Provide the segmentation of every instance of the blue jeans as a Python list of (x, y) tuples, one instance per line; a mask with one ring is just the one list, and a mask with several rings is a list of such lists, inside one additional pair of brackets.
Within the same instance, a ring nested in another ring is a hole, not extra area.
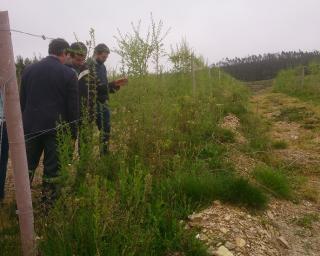
[[(1, 150), (0, 161), (0, 199), (3, 199), (4, 197), (4, 190), (6, 177), (7, 167), (9, 152), (9, 146), (7, 133), (6, 124), (1, 122), (0, 125), (0, 136), (2, 136)], [(2, 135), (1, 133), (2, 130)]]
[(110, 111), (107, 105), (105, 104), (98, 103), (97, 106), (97, 116), (96, 120), (98, 128), (100, 132), (100, 134), (102, 146), (101, 152), (103, 153), (107, 153), (108, 149), (108, 144), (110, 137), (111, 126), (110, 123)]

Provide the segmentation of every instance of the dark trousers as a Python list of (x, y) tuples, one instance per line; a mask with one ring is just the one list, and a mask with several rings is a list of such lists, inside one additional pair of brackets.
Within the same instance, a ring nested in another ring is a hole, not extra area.
[(1, 122), (0, 125), (0, 135), (2, 138), (0, 157), (0, 199), (3, 199), (4, 197), (4, 190), (6, 177), (7, 167), (9, 152), (9, 146), (7, 133), (6, 124)]
[(54, 199), (56, 195), (56, 187), (54, 183), (54, 178), (58, 176), (59, 165), (58, 163), (57, 140), (56, 133), (47, 133), (45, 134), (34, 134), (30, 137), (26, 139), (26, 145), (28, 164), (28, 168), (31, 176), (33, 176), (36, 168), (38, 167), (39, 163), (42, 153), (44, 153), (43, 166), (44, 164), (43, 175), (43, 194), (44, 198)]
[(96, 120), (98, 128), (100, 132), (100, 134), (102, 146), (101, 152), (103, 153), (107, 153), (108, 151), (108, 145), (110, 137), (111, 128), (110, 121), (110, 111), (107, 105), (105, 104), (98, 103), (97, 106), (97, 116)]

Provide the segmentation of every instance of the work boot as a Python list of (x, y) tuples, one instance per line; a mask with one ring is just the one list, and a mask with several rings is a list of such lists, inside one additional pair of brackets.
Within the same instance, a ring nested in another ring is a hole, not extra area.
[(57, 198), (57, 189), (56, 184), (55, 184), (51, 182), (43, 181), (42, 188), (42, 192), (41, 203), (43, 207), (44, 211), (48, 213), (48, 212), (53, 206)]

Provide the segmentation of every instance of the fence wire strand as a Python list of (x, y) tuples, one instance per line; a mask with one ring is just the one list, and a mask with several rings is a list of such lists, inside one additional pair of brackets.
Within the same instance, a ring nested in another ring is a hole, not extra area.
[(13, 29), (7, 30), (1, 29), (0, 31), (11, 32), (19, 33), (22, 34), (34, 37), (44, 39), (42, 40), (47, 40), (47, 39), (51, 40), (54, 39), (54, 38), (46, 36), (47, 35), (42, 34), (42, 35), (30, 33), (31, 32), (27, 32), (20, 30)]

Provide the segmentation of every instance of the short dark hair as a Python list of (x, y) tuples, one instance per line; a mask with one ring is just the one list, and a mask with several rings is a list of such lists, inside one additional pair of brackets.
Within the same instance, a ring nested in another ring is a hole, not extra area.
[(72, 43), (69, 49), (69, 50), (71, 57), (74, 57), (76, 55), (86, 56), (87, 54), (87, 48), (85, 44), (81, 42), (76, 42)]
[(98, 44), (94, 49), (94, 53), (99, 54), (104, 53), (108, 53), (109, 55), (110, 51), (110, 50), (107, 45), (106, 45), (102, 43), (100, 44)]
[(54, 39), (50, 42), (48, 52), (50, 54), (58, 56), (62, 55), (64, 51), (68, 50), (69, 46), (68, 42), (65, 40), (61, 38), (56, 38), (58, 39)]

